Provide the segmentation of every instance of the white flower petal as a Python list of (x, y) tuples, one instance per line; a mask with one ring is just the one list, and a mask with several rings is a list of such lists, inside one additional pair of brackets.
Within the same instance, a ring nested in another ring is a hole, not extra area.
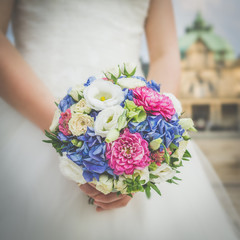
[(113, 82), (102, 80), (103, 79), (99, 79), (97, 80), (96, 80), (89, 86), (84, 90), (84, 97), (89, 107), (98, 111), (102, 110), (108, 107), (113, 107), (111, 106), (119, 105), (124, 99), (124, 94), (119, 86), (112, 83)]
[(164, 93), (162, 94), (168, 97), (169, 97), (173, 104), (177, 114), (179, 115), (177, 116), (180, 116), (182, 112), (182, 106), (180, 101), (171, 93)]

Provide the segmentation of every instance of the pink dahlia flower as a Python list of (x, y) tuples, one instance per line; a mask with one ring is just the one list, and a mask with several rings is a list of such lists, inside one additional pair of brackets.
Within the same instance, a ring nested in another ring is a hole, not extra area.
[(160, 94), (148, 87), (144, 86), (145, 87), (138, 87), (134, 89), (133, 90), (133, 96), (134, 96), (133, 100), (135, 104), (139, 106), (143, 106), (143, 107), (147, 113), (149, 113), (153, 115), (157, 115), (161, 114), (165, 119), (170, 120), (171, 118), (175, 113), (175, 109), (173, 104), (169, 97)]
[(119, 175), (125, 174), (132, 175), (135, 169), (141, 170), (148, 166), (151, 160), (150, 157), (150, 152), (148, 148), (148, 142), (142, 138), (138, 132), (133, 134), (128, 131), (130, 130), (126, 128), (119, 138), (113, 142), (107, 144), (106, 157), (108, 161), (109, 166), (114, 170), (114, 174)]
[(72, 135), (71, 134), (71, 133), (68, 126), (68, 123), (71, 118), (71, 111), (72, 110), (68, 109), (63, 113), (61, 113), (61, 116), (59, 120), (59, 131), (60, 131), (66, 136)]

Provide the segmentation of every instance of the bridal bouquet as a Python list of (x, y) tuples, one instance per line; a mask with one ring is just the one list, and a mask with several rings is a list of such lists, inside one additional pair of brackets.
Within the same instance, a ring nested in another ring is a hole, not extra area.
[(153, 189), (161, 195), (158, 184), (164, 182), (175, 183), (180, 179), (176, 177), (178, 167), (182, 166), (182, 160), (188, 160), (191, 156), (187, 149), (187, 144), (190, 139), (188, 131), (194, 131), (193, 121), (188, 118), (181, 118), (182, 106), (173, 94), (167, 93), (160, 94), (160, 85), (153, 81), (149, 82), (140, 76), (135, 76), (136, 67), (131, 64), (126, 64), (105, 71), (105, 78), (97, 79), (91, 76), (85, 83), (69, 89), (67, 94), (59, 103), (49, 132), (46, 131), (46, 136), (50, 139), (44, 141), (51, 144), (61, 156), (60, 161), (60, 170), (65, 176), (79, 184), (90, 183), (95, 184), (97, 190), (105, 194), (112, 192), (131, 195), (137, 191), (145, 192), (150, 198), (150, 190)]

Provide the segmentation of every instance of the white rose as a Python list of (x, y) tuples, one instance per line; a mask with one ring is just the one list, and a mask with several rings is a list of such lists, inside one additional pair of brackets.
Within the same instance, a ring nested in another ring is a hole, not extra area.
[(87, 127), (93, 127), (94, 121), (94, 119), (88, 115), (87, 114), (79, 113), (72, 113), (72, 116), (68, 124), (69, 128), (69, 129), (73, 135), (78, 136), (79, 136), (86, 133), (87, 129)]
[(61, 112), (58, 108), (55, 112), (52, 122), (49, 128), (52, 132), (56, 130), (59, 124), (59, 119), (61, 115), (60, 116)]
[(114, 189), (121, 192), (123, 194), (127, 194), (127, 186), (124, 182), (124, 181), (126, 178), (122, 176), (119, 176), (119, 177), (118, 181), (116, 178), (114, 181)]
[(173, 178), (175, 176), (176, 172), (176, 171), (171, 168), (168, 164), (164, 163), (162, 165), (158, 167), (155, 171), (153, 171), (149, 172), (159, 177), (157, 178), (151, 179), (152, 182), (157, 183), (165, 182), (169, 179)]
[(111, 82), (100, 79), (94, 81), (91, 85), (85, 88), (84, 93), (84, 97), (89, 107), (98, 111), (114, 106), (119, 105), (124, 99), (124, 94), (122, 91), (120, 86), (116, 85)]
[(118, 119), (124, 111), (124, 109), (119, 105), (108, 108), (107, 108), (101, 111), (96, 118), (94, 125), (95, 133), (103, 137), (106, 137), (109, 131), (118, 127)]
[(94, 181), (94, 182), (96, 185), (96, 189), (101, 192), (105, 194), (108, 194), (112, 192), (113, 188), (113, 179), (110, 178), (106, 175), (100, 175), (99, 180), (100, 181)]
[(79, 101), (79, 96), (83, 97), (81, 96), (83, 96), (83, 92), (84, 88), (85, 88), (83, 84), (79, 85), (75, 85), (77, 86), (73, 87), (69, 94), (75, 101)]
[(169, 97), (173, 104), (177, 114), (179, 115), (177, 116), (180, 116), (182, 112), (182, 106), (180, 101), (171, 93), (164, 93), (162, 94), (168, 97)]
[(120, 86), (123, 90), (124, 88), (133, 89), (137, 87), (141, 87), (146, 86), (146, 83), (143, 81), (139, 79), (135, 78), (121, 78), (117, 80), (117, 84), (120, 85)]
[(110, 68), (105, 70), (107, 71), (104, 71), (105, 76), (109, 79), (112, 79), (112, 75), (114, 78), (119, 78), (121, 75), (121, 69), (120, 71), (119, 67), (114, 67)]
[(91, 108), (88, 107), (86, 103), (86, 100), (85, 99), (81, 99), (78, 103), (72, 105), (71, 108), (70, 107), (72, 113), (89, 113), (91, 112)]
[(132, 63), (124, 63), (121, 69), (122, 73), (125, 75), (131, 75), (131, 76), (135, 74), (136, 69), (136, 65)]
[(69, 159), (65, 156), (60, 158), (60, 162), (59, 167), (62, 174), (67, 178), (77, 183), (82, 184), (86, 183), (86, 182), (82, 174), (83, 174), (82, 168)]

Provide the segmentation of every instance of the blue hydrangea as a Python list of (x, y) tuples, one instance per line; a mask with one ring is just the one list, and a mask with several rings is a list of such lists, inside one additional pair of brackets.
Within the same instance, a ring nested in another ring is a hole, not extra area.
[(106, 145), (102, 138), (100, 136), (96, 135), (95, 134), (94, 129), (89, 127), (84, 135), (77, 137), (77, 139), (84, 142), (81, 148), (79, 148), (74, 151), (67, 154), (67, 157), (80, 166), (82, 166), (83, 170), (83, 176), (87, 182), (91, 182), (95, 177), (98, 181), (100, 176), (100, 175), (105, 172), (109, 173), (109, 174), (113, 175), (113, 171), (109, 166), (107, 161), (105, 158)]
[(125, 88), (122, 90), (124, 94), (124, 99), (120, 105), (123, 107), (124, 107), (124, 104), (127, 99), (131, 101), (133, 101), (133, 91), (129, 89)]
[(148, 81), (143, 77), (139, 76), (133, 76), (133, 78), (136, 78), (141, 80), (147, 84), (145, 85), (149, 88), (153, 89), (155, 91), (160, 92), (160, 84), (156, 83), (154, 80)]
[[(168, 122), (160, 115), (157, 116), (148, 116), (144, 122), (138, 123), (130, 121), (128, 126), (130, 130), (131, 133), (139, 132), (142, 136), (143, 138), (149, 142), (150, 142), (155, 139), (160, 138), (163, 140), (163, 144), (168, 148), (172, 142), (174, 144), (179, 147), (179, 141), (183, 140), (182, 135), (184, 133), (184, 129), (179, 125), (179, 121), (177, 117), (177, 116), (174, 115), (171, 121)], [(163, 147), (161, 147), (160, 150), (163, 150)]]
[(74, 104), (77, 102), (69, 95), (66, 95), (60, 102), (58, 106), (58, 108), (62, 111), (60, 112), (64, 112)]
[(84, 85), (85, 87), (89, 86), (92, 82), (96, 80), (97, 79), (93, 76), (89, 77), (87, 81)]

